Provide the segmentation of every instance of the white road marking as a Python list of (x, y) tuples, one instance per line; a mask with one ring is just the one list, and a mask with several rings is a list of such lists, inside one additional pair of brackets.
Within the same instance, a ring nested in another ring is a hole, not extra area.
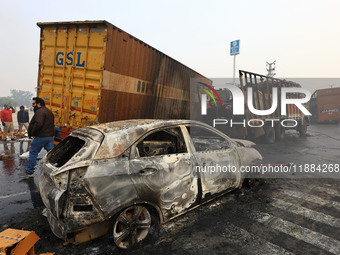
[(288, 211), (305, 217), (313, 220), (319, 222), (335, 227), (340, 228), (340, 219), (334, 217), (323, 213), (319, 212), (300, 206), (278, 199), (274, 199), (274, 203), (271, 203), (274, 207)]
[(227, 228), (225, 230), (221, 235), (225, 238), (230, 242), (242, 245), (242, 252), (246, 252), (247, 254), (262, 255), (269, 254), (267, 255), (280, 254), (285, 254), (287, 255), (294, 254), (277, 245), (274, 244), (262, 238), (232, 224), (228, 224)]
[(316, 187), (315, 189), (326, 193), (330, 195), (340, 197), (340, 191), (335, 190), (333, 189), (322, 187)]
[(28, 193), (26, 192), (21, 192), (19, 193), (11, 194), (3, 196), (0, 196), (0, 199), (3, 199), (16, 196), (22, 195)]
[(304, 193), (297, 191), (288, 190), (284, 190), (283, 193), (293, 197), (302, 199), (309, 202), (316, 203), (320, 205), (328, 207), (332, 207), (338, 210), (340, 210), (340, 204), (339, 202), (326, 200), (314, 195), (310, 194)]
[(250, 215), (253, 219), (274, 229), (284, 233), (298, 239), (313, 245), (334, 254), (340, 254), (340, 241), (334, 239), (320, 233), (311, 230), (293, 223), (274, 216), (266, 213), (257, 212), (253, 212)]

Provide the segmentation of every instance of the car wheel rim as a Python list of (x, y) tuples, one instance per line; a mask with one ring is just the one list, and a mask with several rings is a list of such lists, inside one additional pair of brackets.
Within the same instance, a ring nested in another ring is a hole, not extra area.
[(149, 212), (146, 207), (140, 206), (133, 206), (126, 209), (119, 215), (115, 221), (113, 231), (113, 238), (116, 245), (120, 248), (124, 249), (128, 249), (132, 247), (137, 243), (145, 239), (149, 232), (151, 224), (151, 217)]

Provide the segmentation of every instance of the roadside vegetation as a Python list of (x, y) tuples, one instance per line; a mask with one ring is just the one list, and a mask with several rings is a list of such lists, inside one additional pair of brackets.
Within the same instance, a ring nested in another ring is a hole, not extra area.
[(4, 104), (8, 104), (17, 107), (23, 105), (27, 107), (29, 107), (31, 104), (33, 96), (33, 93), (29, 91), (27, 91), (12, 89), (11, 91), (10, 89), (11, 96), (7, 97), (0, 97), (0, 107), (3, 107)]

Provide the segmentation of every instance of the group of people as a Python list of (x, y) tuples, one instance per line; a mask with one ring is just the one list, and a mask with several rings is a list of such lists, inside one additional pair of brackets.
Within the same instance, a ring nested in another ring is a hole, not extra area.
[[(36, 164), (38, 153), (44, 148), (48, 152), (52, 149), (54, 145), (53, 141), (54, 141), (55, 130), (54, 121), (54, 116), (52, 112), (46, 107), (43, 99), (38, 97), (34, 97), (32, 105), (34, 109), (34, 115), (29, 123), (29, 114), (28, 113), (23, 106), (21, 106), (17, 116), (19, 127), (19, 131), (20, 137), (22, 134), (22, 128), (24, 125), (28, 133), (28, 137), (33, 139), (30, 149), (29, 154), (29, 160), (27, 168), (25, 174), (20, 175), (25, 178), (34, 177), (34, 168)], [(4, 127), (3, 140), (6, 141), (8, 133), (9, 132), (11, 140), (15, 140), (14, 134), (14, 129), (12, 115), (16, 111), (13, 107), (8, 105), (4, 105), (4, 108), (1, 112), (1, 122)]]
[[(3, 136), (3, 141), (7, 141), (7, 136), (9, 132), (11, 140), (12, 140), (16, 139), (14, 135), (14, 128), (13, 123), (12, 114), (15, 113), (15, 109), (7, 104), (6, 105), (5, 103), (4, 108), (1, 112), (1, 120), (3, 127), (4, 125)], [(22, 132), (23, 125), (28, 131), (29, 115), (28, 111), (26, 111), (24, 106), (20, 106), (20, 111), (18, 111), (17, 115), (17, 119), (19, 127), (19, 134), (21, 138), (23, 137)]]

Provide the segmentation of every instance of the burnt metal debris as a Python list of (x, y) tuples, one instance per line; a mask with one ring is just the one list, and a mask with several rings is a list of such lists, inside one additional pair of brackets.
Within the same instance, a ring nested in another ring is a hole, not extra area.
[(113, 228), (112, 237), (117, 246), (121, 248), (129, 248), (146, 237), (156, 218), (163, 223), (217, 196), (234, 189), (240, 188), (245, 177), (240, 171), (226, 173), (197, 171), (195, 166), (211, 167), (215, 165), (225, 166), (232, 165), (239, 169), (240, 165), (249, 165), (256, 161), (261, 160), (262, 156), (252, 147), (254, 143), (242, 140), (234, 141), (222, 133), (201, 122), (185, 120), (129, 120), (103, 124), (79, 129), (75, 131), (44, 157), (42, 170), (39, 181), (41, 197), (47, 209), (47, 217), (53, 232), (58, 237), (73, 243), (82, 243), (106, 234), (110, 226)]

